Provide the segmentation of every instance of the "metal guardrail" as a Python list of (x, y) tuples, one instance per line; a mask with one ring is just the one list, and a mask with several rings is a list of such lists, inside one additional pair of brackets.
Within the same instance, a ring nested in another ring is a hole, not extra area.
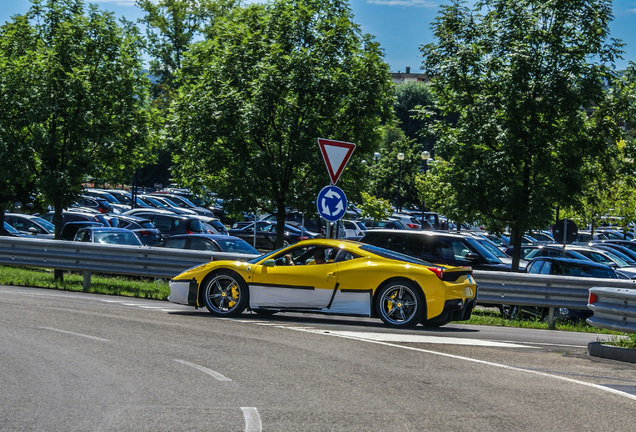
[[(49, 268), (62, 270), (84, 272), (84, 288), (89, 288), (91, 272), (162, 278), (170, 278), (193, 266), (213, 260), (248, 260), (258, 255), (197, 251), (141, 246), (129, 246), (94, 244), (89, 243), (16, 237), (0, 237), (0, 264)], [(550, 309), (549, 326), (554, 327), (554, 308), (587, 309), (590, 288), (602, 286), (606, 289), (618, 289), (636, 297), (636, 283), (630, 280), (569, 277), (565, 276), (533, 275), (521, 273), (482, 271), (475, 270), (473, 274), (479, 286), (478, 305), (493, 305), (537, 306)], [(630, 300), (628, 313), (633, 314), (635, 300)], [(610, 320), (619, 319), (615, 318), (597, 318)], [(629, 315), (632, 319), (636, 319), (636, 315)], [(604, 292), (601, 298), (606, 298)]]
[(71, 271), (84, 272), (84, 288), (87, 289), (90, 284), (91, 272), (159, 278), (170, 278), (193, 266), (214, 260), (247, 260), (259, 255), (200, 251), (142, 246), (132, 246), (97, 244), (70, 241), (35, 239), (16, 237), (0, 237), (0, 264), (31, 267), (39, 267)]
[(554, 328), (554, 315), (555, 309), (563, 308), (574, 309), (587, 309), (589, 292), (590, 288), (597, 286), (613, 287), (636, 292), (636, 284), (633, 280), (617, 279), (607, 279), (545, 275), (539, 275), (520, 273), (481, 271), (475, 270), (473, 274), (479, 287), (478, 304), (485, 305), (504, 305), (545, 307), (549, 310), (548, 321), (549, 327)]
[(593, 316), (587, 319), (588, 323), (595, 327), (610, 329), (630, 333), (636, 333), (636, 289), (629, 289), (606, 287), (594, 287), (589, 290), (589, 296), (588, 307), (594, 312)]

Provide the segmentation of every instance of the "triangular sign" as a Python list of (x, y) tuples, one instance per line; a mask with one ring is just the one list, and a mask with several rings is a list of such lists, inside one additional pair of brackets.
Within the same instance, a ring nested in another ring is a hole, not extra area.
[(335, 185), (349, 160), (357, 144), (347, 142), (337, 141), (322, 138), (318, 138), (318, 144), (327, 168), (328, 173), (331, 179), (332, 184)]

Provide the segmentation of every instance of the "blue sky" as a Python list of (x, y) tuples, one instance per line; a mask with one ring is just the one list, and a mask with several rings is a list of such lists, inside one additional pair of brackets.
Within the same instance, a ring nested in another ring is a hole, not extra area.
[[(408, 65), (413, 73), (420, 69), (419, 46), (434, 41), (429, 27), (437, 14), (439, 5), (446, 2), (423, 0), (348, 0), (355, 15), (355, 20), (361, 27), (364, 32), (375, 36), (385, 53), (385, 59), (393, 72), (404, 71)], [(619, 69), (625, 68), (630, 60), (636, 62), (636, 32), (633, 27), (636, 19), (636, 0), (614, 0), (614, 12), (615, 18), (611, 26), (611, 37), (619, 39), (626, 43), (624, 60), (616, 63)], [(96, 3), (103, 9), (115, 12), (119, 16), (123, 16), (132, 21), (136, 21), (142, 14), (134, 4), (134, 0), (93, 0), (89, 3)], [(12, 15), (25, 13), (31, 5), (28, 0), (0, 0), (0, 23), (7, 21)]]

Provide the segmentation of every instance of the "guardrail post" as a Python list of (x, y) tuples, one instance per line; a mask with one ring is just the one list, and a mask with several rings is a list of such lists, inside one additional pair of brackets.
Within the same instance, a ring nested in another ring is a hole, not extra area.
[(89, 271), (84, 271), (83, 274), (83, 289), (84, 291), (88, 291), (90, 287), (91, 281), (91, 276), (93, 274)]
[(549, 307), (548, 310), (548, 325), (549, 329), (555, 329), (555, 308), (553, 307)]

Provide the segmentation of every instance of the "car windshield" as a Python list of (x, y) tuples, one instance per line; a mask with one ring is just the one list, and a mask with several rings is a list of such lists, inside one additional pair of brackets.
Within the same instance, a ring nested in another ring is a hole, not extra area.
[(216, 239), (217, 244), (219, 245), (224, 252), (236, 253), (257, 254), (261, 254), (249, 244), (245, 241), (240, 239)]
[(19, 231), (5, 221), (4, 224), (4, 229), (8, 232), (12, 234), (19, 234)]
[(386, 249), (371, 245), (365, 244), (361, 245), (360, 249), (374, 254), (380, 256), (384, 258), (416, 264), (421, 265), (434, 265), (426, 261), (415, 258), (410, 256)]
[(509, 256), (507, 255), (502, 251), (493, 243), (486, 239), (479, 239), (478, 241), (480, 244), (494, 255), (499, 258), (509, 258)]
[(465, 239), (472, 248), (489, 263), (501, 263), (501, 260), (494, 255), (487, 249), (483, 246), (476, 240), (468, 237)]
[(94, 232), (94, 239), (95, 243), (115, 244), (126, 245), (140, 245), (140, 242), (133, 232)]
[(35, 217), (31, 220), (36, 222), (46, 229), (46, 230), (50, 232), (54, 232), (55, 231), (55, 227), (53, 224), (46, 220), (42, 218), (38, 217)]

